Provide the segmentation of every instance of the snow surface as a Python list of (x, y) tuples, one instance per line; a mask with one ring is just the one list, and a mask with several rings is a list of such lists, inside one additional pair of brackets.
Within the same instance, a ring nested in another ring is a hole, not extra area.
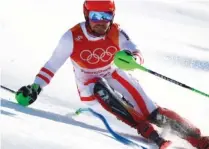
[[(139, 0), (141, 1), (116, 0), (117, 7), (115, 21), (121, 23), (121, 26), (125, 28), (133, 39), (140, 47), (145, 59), (145, 66), (150, 69), (200, 90), (209, 94), (209, 0), (172, 0)], [(14, 97), (11, 93), (1, 89), (1, 149), (84, 149), (104, 149), (120, 149), (131, 148), (115, 140), (107, 131), (101, 121), (87, 113), (82, 114), (78, 116), (74, 115), (75, 110), (81, 107), (88, 107), (79, 101), (71, 64), (68, 60), (63, 67), (59, 70), (49, 86), (46, 87), (39, 97), (37, 101), (28, 108), (24, 108), (16, 104)], [(0, 1), (0, 44), (1, 54), (0, 58), (1, 66), (1, 85), (4, 85), (15, 90), (24, 85), (32, 83), (35, 75), (50, 56), (59, 39), (64, 32), (75, 24), (84, 20), (82, 12), (82, 0), (17, 0)], [(162, 106), (174, 110), (200, 128), (204, 135), (209, 135), (209, 99), (203, 96), (158, 78), (147, 73), (136, 70), (132, 74), (138, 78), (148, 95), (156, 102)], [(139, 137), (134, 129), (127, 126), (105, 111), (99, 106), (93, 107), (105, 116), (113, 129), (123, 135), (136, 141), (138, 139), (146, 144), (146, 141)], [(166, 137), (172, 140), (177, 145), (189, 149), (193, 148), (183, 140), (168, 134)]]

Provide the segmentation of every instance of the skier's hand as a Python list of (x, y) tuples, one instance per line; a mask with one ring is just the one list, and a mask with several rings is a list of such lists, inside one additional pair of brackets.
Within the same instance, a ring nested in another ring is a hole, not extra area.
[(143, 64), (144, 63), (144, 59), (140, 52), (132, 52), (128, 50), (123, 50), (127, 53), (126, 54), (131, 56), (138, 62), (140, 63), (138, 64)]
[(37, 97), (41, 91), (41, 87), (37, 84), (31, 84), (33, 85), (29, 85), (21, 87), (17, 92), (15, 96), (16, 99), (19, 104), (23, 106), (27, 106), (33, 103), (37, 98)]

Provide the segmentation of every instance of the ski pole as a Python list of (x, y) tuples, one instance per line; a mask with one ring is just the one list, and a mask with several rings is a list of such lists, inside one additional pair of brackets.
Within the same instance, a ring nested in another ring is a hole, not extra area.
[(10, 92), (15, 94), (17, 92), (13, 90), (2, 85), (1, 84), (1, 88), (2, 88)]
[(160, 77), (160, 78), (175, 84), (190, 90), (195, 92), (199, 94), (204, 96), (209, 97), (209, 94), (205, 93), (201, 91), (191, 87), (183, 83), (182, 83), (170, 78), (158, 73), (147, 68), (137, 63), (134, 58), (130, 55), (126, 54), (127, 53), (123, 51), (119, 51), (118, 54), (117, 52), (114, 58), (114, 62), (116, 66), (122, 69), (126, 70), (130, 70), (139, 69), (143, 71), (147, 72), (158, 77)]

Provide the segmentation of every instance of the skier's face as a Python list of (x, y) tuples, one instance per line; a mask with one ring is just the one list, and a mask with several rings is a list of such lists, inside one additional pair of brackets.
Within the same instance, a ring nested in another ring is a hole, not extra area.
[(92, 30), (93, 31), (98, 34), (101, 35), (105, 35), (105, 34), (109, 28), (110, 24), (110, 22), (104, 22), (106, 21), (102, 22), (94, 22), (90, 20), (89, 23), (90, 26)]

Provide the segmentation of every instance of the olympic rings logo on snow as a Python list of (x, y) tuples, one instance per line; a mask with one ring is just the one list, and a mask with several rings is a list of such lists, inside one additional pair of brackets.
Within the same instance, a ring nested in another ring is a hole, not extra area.
[(110, 59), (111, 61), (111, 59), (117, 51), (117, 48), (113, 46), (109, 46), (105, 51), (103, 48), (97, 48), (92, 51), (90, 50), (83, 50), (80, 54), (80, 58), (84, 61), (88, 62), (90, 64), (96, 64), (100, 62), (100, 61), (104, 62), (108, 62)]

